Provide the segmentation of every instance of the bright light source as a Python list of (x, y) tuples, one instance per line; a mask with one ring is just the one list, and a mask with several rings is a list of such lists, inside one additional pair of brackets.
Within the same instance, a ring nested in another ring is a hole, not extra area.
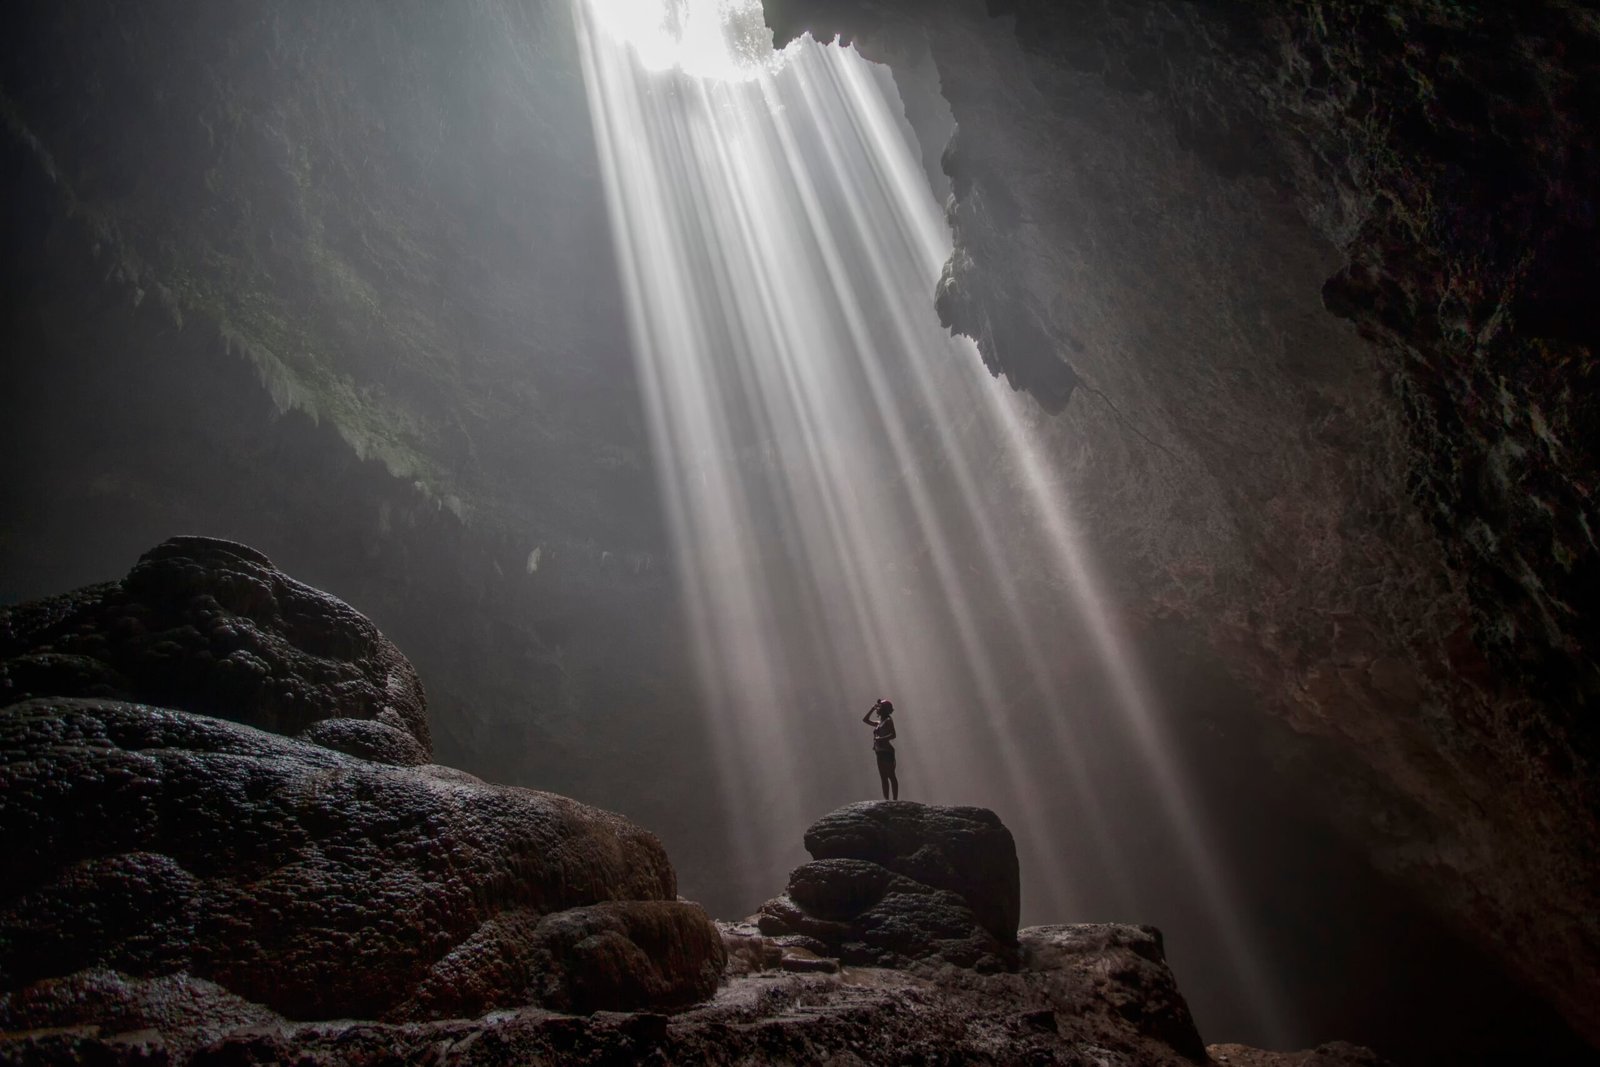
[(782, 54), (773, 50), (771, 33), (765, 24), (760, 0), (587, 0), (597, 28), (633, 48), (643, 66), (651, 70), (679, 69), (693, 76), (733, 80), (754, 77), (780, 63)]

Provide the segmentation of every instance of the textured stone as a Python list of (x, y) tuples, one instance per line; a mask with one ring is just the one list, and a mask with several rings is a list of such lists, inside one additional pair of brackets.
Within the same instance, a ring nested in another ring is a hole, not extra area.
[(415, 766), (429, 763), (428, 754), (413, 736), (386, 723), (370, 720), (345, 718), (319, 720), (297, 734), (297, 739), (372, 761), (400, 766)]
[[(347, 1020), (331, 1023), (268, 1022), (235, 1013), (207, 1032), (203, 1042), (161, 1043), (146, 1031), (143, 1040), (182, 1062), (244, 1064), (317, 1063), (404, 1063), (482, 1065), (517, 1063), (742, 1065), (755, 1063), (918, 1064), (1061, 1064), (1106, 1067), (1178, 1067), (1206, 1061), (1152, 933), (1142, 928), (1097, 926), (1021, 930), (1022, 944), (1041, 946), (1017, 971), (984, 975), (958, 968), (930, 968), (917, 973), (861, 968), (798, 970), (802, 957), (755, 948), (748, 955), (772, 961), (765, 967), (732, 976), (714, 1000), (674, 1014), (602, 1012), (579, 1018), (531, 1008), (478, 1019), (399, 1025)], [(140, 1062), (127, 1055), (131, 1035), (83, 1028), (36, 1035), (0, 1035), (0, 1058), (10, 1062)], [(178, 991), (162, 979), (128, 983), (127, 996), (145, 995), (147, 1005), (119, 1017), (129, 1027), (178, 1003), (221, 1002), (216, 991), (197, 986)], [(723, 935), (748, 943), (765, 940), (725, 924)]]
[[(291, 736), (327, 720), (363, 720), (375, 726), (323, 725), (305, 736), (372, 759), (410, 764), (426, 762), (432, 756), (423, 689), (409, 661), (367, 619), (335, 597), (298, 582), (277, 570), (266, 556), (246, 546), (211, 538), (178, 536), (146, 552), (125, 579), (0, 610), (0, 705), (35, 697), (89, 697), (135, 701), (218, 716)], [(406, 737), (382, 736), (389, 729)]]
[[(697, 906), (675, 901), (675, 875), (657, 839), (621, 818), (552, 794), (480, 784), (468, 777), (378, 764), (219, 719), (126, 703), (64, 699), (28, 701), (0, 710), (0, 849), (9, 862), (0, 896), (0, 971), (8, 994), (0, 1028), (35, 1024), (30, 1008), (78, 974), (109, 972), (138, 978), (183, 973), (290, 1018), (418, 1018), (465, 1014), (538, 1001), (576, 1010), (681, 1005), (710, 994), (725, 962), (720, 937)], [(101, 1010), (86, 999), (83, 1014), (60, 1025), (100, 1021)]]
[(1153, 927), (1118, 924), (1077, 924), (1029, 927), (1018, 933), (1024, 969), (1043, 975), (1054, 988), (1053, 1003), (1066, 1012), (1110, 1011), (1123, 1018), (1142, 1034), (1197, 1060), (1205, 1059), (1205, 1049), (1190, 1012), (1167, 965), (1161, 933)]
[(804, 845), (816, 860), (849, 859), (868, 861), (931, 887), (952, 891), (966, 902), (982, 926), (1003, 943), (1015, 940), (1020, 912), (1020, 876), (1014, 840), (996, 814), (984, 808), (925, 805), (908, 801), (876, 801), (847, 805), (821, 818), (806, 831)]
[(817, 859), (792, 871), (785, 894), (762, 905), (757, 921), (762, 934), (777, 938), (800, 938), (849, 964), (900, 967), (919, 960), (941, 961), (988, 972), (1016, 966), (1016, 917), (1021, 902), (1014, 841), (996, 815), (986, 809), (928, 806), (912, 802), (886, 801), (855, 804), (836, 810), (812, 825), (805, 835), (806, 847)]
[(1389, 1067), (1389, 1062), (1370, 1049), (1345, 1042), (1330, 1042), (1312, 1049), (1293, 1052), (1265, 1050), (1229, 1043), (1209, 1045), (1206, 1050), (1212, 1061), (1220, 1067)]

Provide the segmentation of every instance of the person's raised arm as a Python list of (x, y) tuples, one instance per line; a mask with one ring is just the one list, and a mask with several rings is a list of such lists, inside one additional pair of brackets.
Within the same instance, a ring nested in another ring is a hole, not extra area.
[(863, 722), (869, 725), (876, 726), (878, 722), (873, 717), (877, 709), (875, 705), (871, 707), (863, 718)]

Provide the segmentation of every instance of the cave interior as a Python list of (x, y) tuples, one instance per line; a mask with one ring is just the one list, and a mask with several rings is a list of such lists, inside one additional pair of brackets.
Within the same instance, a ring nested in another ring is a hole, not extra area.
[[(115, 698), (209, 714), (348, 752), (282, 708), (235, 713), (236, 682), (171, 663), (127, 683), (83, 674), (86, 635), (184, 560), (228, 574), (218, 610), (250, 616), (245, 580), (290, 605), (304, 582), (370, 620), (417, 679), (413, 712), (326, 711), (407, 734), (373, 761), (448, 768), (617, 813), (632, 865), (597, 877), (650, 882), (621, 921), (638, 945), (691, 926), (676, 897), (729, 924), (756, 913), (813, 846), (806, 826), (880, 788), (860, 714), (892, 696), (904, 799), (992, 809), (1016, 837), (1022, 924), (1149, 923), (1203, 1040), (1293, 1051), (1345, 1039), (1399, 1064), (1594, 1063), (1600, 1042), (1600, 613), (1596, 262), (1600, 247), (1600, 15), (1582, 2), (1270, 4), (1210, 0), (472, 0), (458, 4), (55, 0), (8, 8), (0, 46), (4, 354), (0, 366), (0, 679), (8, 789), (22, 790), (49, 725), (39, 699)], [(30, 984), (124, 958), (95, 952), (131, 883), (60, 874), (127, 844), (40, 823), (12, 794), (0, 832), (29, 862), (0, 881), (0, 1058), (50, 1062)], [(425, 982), (405, 1005), (328, 1013), (314, 989), (273, 1008), (286, 1018), (451, 1018), (500, 1001), (449, 998)], [(214, 852), (250, 879), (252, 827), (222, 825)], [(273, 684), (359, 685), (264, 655)], [(577, 935), (541, 925), (540, 958), (556, 974)], [(257, 986), (214, 959), (190, 968), (235, 994)], [(249, 545), (246, 557), (171, 541), (184, 534)], [(316, 759), (260, 742), (263, 765)]]

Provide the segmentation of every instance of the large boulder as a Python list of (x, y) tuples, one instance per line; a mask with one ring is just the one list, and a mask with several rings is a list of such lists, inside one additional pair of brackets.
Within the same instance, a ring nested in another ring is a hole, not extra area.
[(794, 938), (857, 965), (901, 966), (916, 960), (938, 960), (985, 971), (1015, 967), (1021, 883), (1013, 837), (993, 812), (981, 808), (928, 806), (909, 801), (855, 803), (830, 813), (808, 828), (804, 844), (815, 860), (792, 871), (785, 894), (763, 905), (756, 922), (767, 936)]
[(822, 817), (806, 831), (803, 843), (815, 860), (848, 859), (868, 861), (932, 887), (956, 893), (967, 903), (983, 927), (1001, 941), (1015, 942), (1020, 915), (1020, 874), (1014, 839), (994, 811), (978, 807), (924, 805), (906, 800), (853, 803)]
[(124, 579), (0, 610), (0, 706), (35, 697), (84, 697), (133, 701), (213, 715), (290, 736), (306, 732), (308, 740), (367, 758), (401, 764), (425, 764), (432, 756), (423, 688), (408, 660), (369, 620), (337, 598), (288, 577), (255, 549), (226, 540), (177, 536), (146, 552)]
[(36, 699), (0, 709), (0, 855), (7, 857), (0, 897), (0, 1030), (97, 1022), (103, 1009), (61, 991), (107, 984), (89, 977), (107, 972), (142, 979), (182, 973), (292, 1019), (360, 1018), (400, 1020), (468, 1015), (532, 1002), (570, 1010), (681, 1006), (712, 994), (725, 962), (719, 933), (698, 906), (676, 901), (675, 874), (658, 840), (624, 819), (553, 794), (487, 784), (440, 767), (391, 767), (220, 719), (115, 701)]

